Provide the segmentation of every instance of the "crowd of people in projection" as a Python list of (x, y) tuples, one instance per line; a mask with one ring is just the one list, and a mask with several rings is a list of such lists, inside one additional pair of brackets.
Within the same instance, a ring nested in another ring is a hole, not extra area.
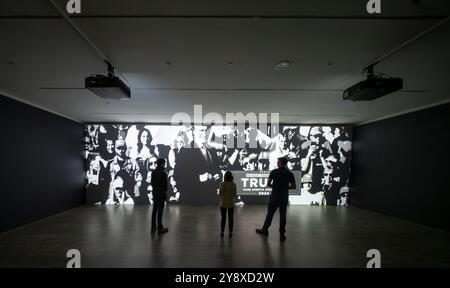
[[(350, 173), (351, 141), (351, 128), (343, 126), (286, 126), (258, 128), (251, 126), (169, 126), (113, 124), (86, 124), (85, 149), (88, 204), (152, 204), (151, 172), (156, 168), (156, 161), (160, 158), (166, 159), (169, 182), (169, 202), (184, 204), (216, 204), (218, 200), (217, 192), (225, 171), (265, 171), (275, 169), (278, 157), (287, 157), (289, 169), (301, 171), (301, 195), (290, 195), (290, 204), (325, 205), (347, 205), (348, 183)], [(243, 204), (245, 200), (239, 196), (237, 204)]]

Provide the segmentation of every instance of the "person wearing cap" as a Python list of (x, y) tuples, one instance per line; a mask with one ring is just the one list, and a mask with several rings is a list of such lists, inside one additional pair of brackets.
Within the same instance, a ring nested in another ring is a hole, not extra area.
[[(310, 192), (314, 194), (320, 192), (322, 189), (321, 185), (321, 181), (324, 171), (324, 167), (322, 164), (321, 157), (327, 157), (332, 153), (331, 148), (329, 142), (324, 140), (322, 127), (314, 126), (309, 130), (308, 140), (302, 144), (302, 153), (300, 163), (302, 173), (306, 174), (310, 174), (312, 177), (312, 186)], [(307, 151), (305, 156), (304, 151)]]
[(264, 235), (268, 235), (269, 234), (268, 230), (271, 224), (275, 212), (279, 207), (280, 219), (280, 224), (279, 229), (280, 237), (280, 241), (285, 241), (286, 239), (285, 232), (287, 207), (289, 198), (289, 189), (295, 189), (296, 187), (295, 179), (293, 173), (288, 170), (286, 166), (287, 164), (287, 158), (282, 157), (278, 159), (277, 164), (278, 168), (271, 171), (268, 180), (268, 187), (272, 187), (272, 192), (269, 200), (267, 213), (263, 227), (260, 229), (256, 229), (256, 233)]
[(289, 198), (289, 202), (290, 204), (299, 205), (310, 205), (312, 201), (311, 196), (314, 194), (309, 193), (311, 186), (312, 179), (311, 175), (307, 174), (304, 174), (301, 179), (301, 186), (300, 195), (290, 195)]
[(326, 204), (324, 197), (324, 193), (322, 191), (312, 194), (311, 191), (313, 180), (312, 176), (309, 174), (305, 174), (302, 176), (302, 180), (301, 197), (300, 195), (301, 200), (301, 204), (318, 205), (322, 205)]
[(312, 182), (312, 176), (309, 174), (304, 174), (302, 177), (301, 181), (302, 183), (301, 193), (303, 194), (305, 192), (309, 192), (311, 188)]
[(349, 188), (346, 186), (342, 186), (339, 193), (339, 198), (337, 204), (339, 206), (347, 206), (348, 204), (348, 200)]

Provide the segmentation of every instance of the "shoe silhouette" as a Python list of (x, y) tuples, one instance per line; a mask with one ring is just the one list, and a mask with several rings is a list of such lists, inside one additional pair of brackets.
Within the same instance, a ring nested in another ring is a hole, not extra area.
[(284, 234), (280, 234), (280, 241), (283, 242), (286, 240), (286, 236)]
[(152, 226), (151, 229), (151, 234), (153, 234), (157, 231), (157, 227), (156, 226)]
[(168, 232), (168, 228), (164, 227), (160, 227), (162, 228), (158, 228), (158, 234), (160, 234)]
[(220, 235), (221, 238), (225, 237), (224, 236), (224, 232), (221, 232)]
[(265, 236), (269, 235), (269, 232), (267, 230), (263, 229), (256, 229), (256, 233), (264, 235), (267, 235)]

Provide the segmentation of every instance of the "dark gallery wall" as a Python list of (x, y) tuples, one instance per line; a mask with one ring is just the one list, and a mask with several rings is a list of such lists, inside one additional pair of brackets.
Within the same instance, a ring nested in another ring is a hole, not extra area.
[(361, 126), (355, 127), (354, 132), (352, 167), (350, 187), (350, 205), (387, 214), (407, 220), (444, 229), (450, 230), (450, 136), (450, 103)]
[(82, 153), (83, 148), (82, 139), (84, 125), (67, 119), (0, 95), (0, 121), (2, 129), (1, 134), (1, 152), (0, 225), (0, 232), (8, 230), (80, 205), (85, 204), (84, 179), (84, 165)]

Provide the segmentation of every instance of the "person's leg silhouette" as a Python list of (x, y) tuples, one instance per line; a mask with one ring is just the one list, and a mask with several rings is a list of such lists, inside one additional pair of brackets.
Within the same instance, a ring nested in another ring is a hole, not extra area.
[(232, 237), (234, 221), (234, 208), (228, 208), (228, 213), (229, 229), (229, 237)]
[(221, 237), (223, 237), (225, 228), (226, 220), (226, 215), (227, 209), (222, 207), (220, 208), (221, 212)]
[(286, 221), (287, 205), (281, 203), (279, 206), (280, 220), (280, 228), (279, 226), (280, 240), (285, 242), (286, 238), (285, 234), (286, 230)]
[(264, 223), (262, 229), (257, 229), (256, 232), (260, 234), (268, 235), (268, 230), (271, 225), (274, 214), (276, 211), (278, 207), (278, 203), (277, 203), (270, 201), (268, 205), (268, 209)]

